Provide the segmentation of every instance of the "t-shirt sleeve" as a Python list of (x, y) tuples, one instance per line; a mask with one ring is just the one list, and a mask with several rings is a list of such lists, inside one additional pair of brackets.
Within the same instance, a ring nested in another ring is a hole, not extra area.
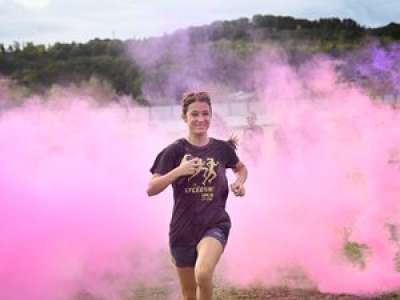
[(225, 144), (226, 150), (225, 149), (227, 161), (226, 159), (226, 168), (234, 168), (239, 161), (239, 159), (234, 148), (227, 143)]
[(151, 174), (158, 174), (163, 175), (169, 172), (174, 169), (177, 165), (178, 157), (178, 152), (173, 145), (171, 145), (161, 151), (157, 156), (150, 170)]

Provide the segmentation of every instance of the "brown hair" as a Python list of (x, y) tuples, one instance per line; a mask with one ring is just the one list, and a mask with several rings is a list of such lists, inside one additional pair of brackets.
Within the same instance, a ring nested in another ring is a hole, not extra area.
[(208, 104), (210, 108), (210, 112), (212, 112), (211, 101), (209, 94), (206, 92), (188, 92), (183, 95), (182, 102), (182, 116), (185, 116), (188, 110), (189, 105), (197, 101), (202, 102), (204, 102)]

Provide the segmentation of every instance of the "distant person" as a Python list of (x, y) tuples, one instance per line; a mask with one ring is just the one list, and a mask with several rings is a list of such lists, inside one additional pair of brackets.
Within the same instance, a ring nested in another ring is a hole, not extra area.
[(214, 271), (227, 243), (231, 224), (230, 218), (225, 209), (229, 188), (225, 170), (231, 168), (236, 175), (236, 179), (230, 186), (231, 191), (237, 196), (244, 196), (245, 192), (244, 184), (247, 177), (247, 169), (236, 154), (233, 140), (225, 141), (209, 137), (208, 132), (212, 115), (211, 101), (208, 93), (202, 92), (184, 94), (182, 106), (182, 117), (188, 128), (188, 135), (184, 138), (180, 138), (165, 148), (158, 154), (150, 171), (153, 175), (149, 183), (147, 192), (150, 197), (160, 193), (172, 184), (174, 204), (169, 233), (169, 242), (170, 250), (178, 275), (184, 300), (212, 300), (212, 280)]
[(262, 145), (264, 138), (264, 130), (261, 126), (257, 124), (257, 116), (253, 111), (246, 118), (247, 122), (247, 126), (243, 130), (241, 141), (241, 145), (243, 149), (253, 162), (256, 162), (262, 153)]

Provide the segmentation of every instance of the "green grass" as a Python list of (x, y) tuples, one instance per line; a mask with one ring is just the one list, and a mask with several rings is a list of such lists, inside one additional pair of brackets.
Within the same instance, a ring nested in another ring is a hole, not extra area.
[(366, 259), (368, 251), (368, 246), (364, 244), (359, 243), (350, 241), (346, 241), (343, 247), (344, 254), (352, 264), (360, 268), (361, 269), (365, 269), (366, 265)]

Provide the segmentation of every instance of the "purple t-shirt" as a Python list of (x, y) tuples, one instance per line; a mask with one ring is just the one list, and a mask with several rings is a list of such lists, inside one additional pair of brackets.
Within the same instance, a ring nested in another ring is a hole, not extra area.
[(229, 190), (226, 175), (226, 169), (234, 167), (239, 161), (235, 151), (228, 142), (212, 138), (211, 137), (209, 143), (204, 146), (196, 146), (191, 144), (185, 139), (180, 139), (169, 145), (159, 153), (151, 169), (151, 173), (163, 175), (171, 171), (179, 165), (184, 155), (189, 154), (194, 157), (198, 157), (202, 159), (202, 166), (196, 174), (189, 176), (183, 176), (178, 178), (172, 185), (173, 189), (174, 203), (172, 218), (170, 225), (169, 237), (171, 247), (178, 246), (193, 246), (197, 244), (208, 229), (218, 227), (228, 236), (231, 225), (229, 216), (225, 210), (226, 202)]

